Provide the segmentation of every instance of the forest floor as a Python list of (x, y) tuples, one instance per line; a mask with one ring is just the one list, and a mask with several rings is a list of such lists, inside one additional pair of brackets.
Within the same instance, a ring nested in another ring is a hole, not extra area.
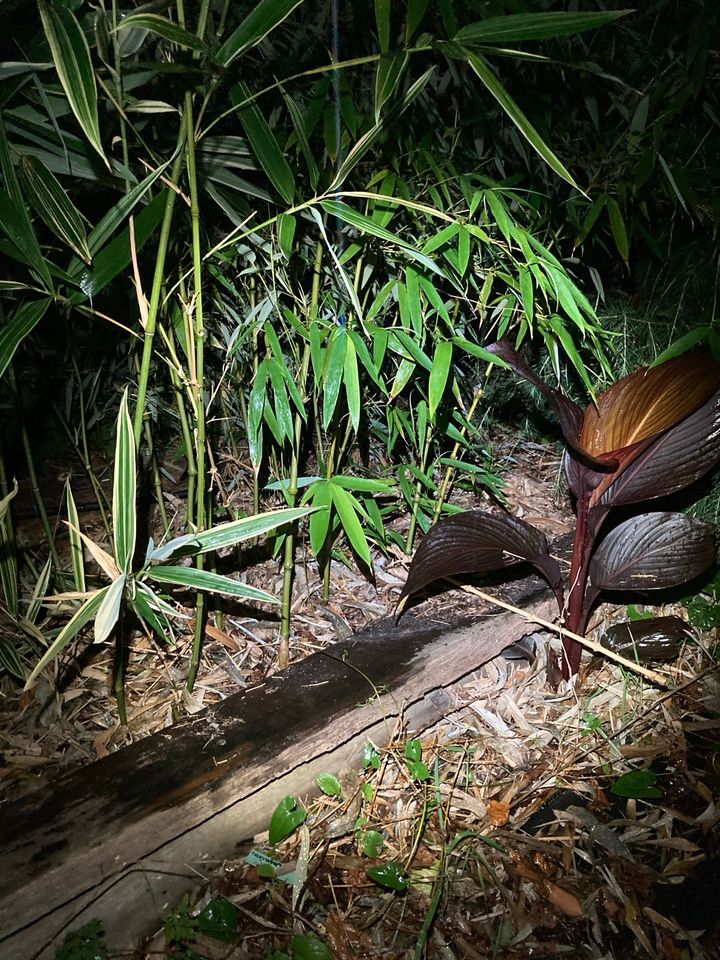
[[(297, 799), (308, 815), (283, 842), (271, 845), (265, 833), (199, 879), (197, 894), (174, 907), (151, 943), (138, 946), (137, 957), (229, 958), (459, 958), (581, 957), (586, 958), (666, 957), (670, 960), (720, 957), (718, 801), (720, 794), (720, 682), (708, 649), (716, 642), (712, 630), (663, 668), (674, 689), (671, 695), (604, 659), (585, 659), (578, 687), (553, 691), (546, 681), (546, 647), (557, 642), (538, 630), (533, 660), (495, 659), (466, 680), (452, 714), (411, 741), (400, 725), (387, 749), (367, 748), (364, 767), (339, 785), (329, 771), (319, 800)], [(58, 771), (89, 762), (265, 679), (276, 669), (277, 618), (273, 612), (233, 609), (208, 625), (201, 671), (192, 695), (185, 688), (191, 640), (183, 631), (169, 650), (141, 633), (133, 638), (126, 685), (128, 725), (121, 728), (111, 690), (111, 649), (88, 647), (64, 672), (58, 693), (45, 678), (26, 694), (6, 678), (0, 689), (0, 805), (47, 786)], [(331, 599), (324, 604), (315, 565), (298, 566), (294, 588), (292, 658), (299, 659), (393, 611), (406, 573), (407, 559), (400, 553), (375, 557), (375, 585), (344, 565), (333, 563)], [(559, 454), (555, 446), (504, 440), (495, 448), (511, 512), (542, 528), (550, 540), (573, 529), (571, 506), (558, 487)], [(267, 560), (247, 570), (247, 582), (278, 593), (282, 575), (277, 561)], [(624, 617), (624, 609), (603, 605), (593, 619), (594, 627)], [(103, 955), (77, 952), (79, 938), (62, 960)], [(91, 951), (97, 930), (82, 933)], [(686, 616), (681, 606), (661, 610)]]

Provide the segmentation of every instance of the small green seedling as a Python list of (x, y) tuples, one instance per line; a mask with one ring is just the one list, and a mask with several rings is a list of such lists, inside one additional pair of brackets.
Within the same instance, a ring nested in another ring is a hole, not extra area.
[(650, 770), (636, 770), (623, 775), (616, 780), (611, 789), (613, 794), (620, 797), (632, 799), (653, 800), (662, 798), (662, 790), (655, 785), (657, 778), (656, 774)]
[(367, 873), (370, 878), (381, 886), (399, 893), (403, 893), (407, 891), (408, 887), (408, 877), (401, 865), (395, 862), (390, 862), (385, 864), (368, 868)]
[(274, 845), (280, 843), (294, 832), (307, 818), (307, 810), (298, 804), (297, 800), (291, 796), (287, 796), (280, 801), (271, 818), (269, 829), (269, 842)]
[(63, 943), (55, 952), (55, 960), (107, 960), (107, 949), (105, 945), (103, 926), (99, 920), (93, 920), (76, 930), (70, 931), (65, 937)]
[(321, 773), (315, 780), (323, 794), (330, 797), (341, 797), (342, 789), (340, 782), (336, 776), (326, 773)]

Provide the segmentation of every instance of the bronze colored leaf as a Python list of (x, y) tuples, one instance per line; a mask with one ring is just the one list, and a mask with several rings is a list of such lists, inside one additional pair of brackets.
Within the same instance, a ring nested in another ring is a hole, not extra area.
[(707, 350), (684, 354), (652, 368), (642, 368), (617, 382), (598, 396), (597, 408), (590, 406), (586, 411), (579, 444), (592, 456), (615, 455), (626, 448), (658, 435), (687, 417), (710, 400), (720, 387), (720, 367)]

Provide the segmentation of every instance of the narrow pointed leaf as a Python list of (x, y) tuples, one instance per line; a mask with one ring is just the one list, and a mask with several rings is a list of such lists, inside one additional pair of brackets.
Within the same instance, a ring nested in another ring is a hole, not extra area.
[(82, 593), (86, 591), (84, 559), (82, 541), (79, 535), (79, 518), (70, 483), (68, 482), (66, 493), (66, 498), (68, 518), (68, 527), (73, 578), (75, 590)]
[(720, 388), (720, 367), (707, 350), (682, 355), (653, 368), (642, 368), (618, 381), (597, 397), (597, 408), (589, 407), (585, 414), (580, 440), (583, 449), (595, 457), (615, 452), (652, 437), (677, 424), (706, 403)]
[(250, 88), (241, 80), (230, 91), (231, 102), (237, 107), (237, 112), (253, 151), (260, 165), (275, 188), (286, 203), (292, 204), (295, 188), (294, 176), (271, 130), (257, 105), (252, 99)]
[(87, 41), (77, 19), (67, 7), (44, 0), (38, 0), (44, 30), (58, 75), (73, 112), (89, 141), (108, 167), (101, 140), (98, 117), (96, 82)]
[(685, 488), (709, 471), (720, 460), (720, 392), (691, 415), (653, 440), (611, 484), (598, 498), (598, 504), (609, 506), (634, 503), (667, 495)]
[(543, 160), (563, 179), (575, 188), (580, 189), (575, 182), (571, 174), (541, 137), (498, 79), (484, 59), (477, 55), (467, 51), (468, 62), (487, 90), (492, 94), (520, 132)]
[(185, 536), (172, 541), (163, 547), (164, 559), (173, 559), (179, 556), (195, 555), (233, 546), (245, 540), (257, 537), (286, 524), (292, 523), (313, 512), (313, 507), (296, 507), (267, 512), (218, 525), (209, 530), (193, 534), (191, 541)]
[(84, 626), (94, 618), (110, 587), (105, 587), (88, 597), (80, 608), (60, 632), (33, 669), (25, 685), (25, 690), (29, 689), (35, 679), (48, 663), (61, 653), (64, 648), (69, 644)]
[(452, 355), (453, 345), (451, 341), (443, 341), (437, 344), (433, 358), (428, 385), (428, 402), (430, 418), (434, 417), (445, 390), (452, 363)]
[(331, 484), (331, 491), (332, 499), (344, 531), (353, 549), (368, 568), (372, 568), (372, 561), (368, 542), (358, 515), (359, 505), (357, 500), (344, 488)]
[(204, 51), (207, 47), (199, 37), (165, 17), (158, 14), (138, 12), (126, 16), (118, 24), (118, 31), (130, 28), (138, 28), (147, 30), (171, 42), (196, 51)]
[(18, 347), (24, 338), (29, 335), (46, 312), (51, 302), (49, 298), (39, 300), (27, 301), (18, 308), (13, 316), (0, 330), (0, 378), (4, 373)]
[(180, 586), (188, 587), (194, 590), (201, 590), (269, 603), (276, 604), (280, 602), (278, 598), (267, 592), (231, 578), (208, 571), (179, 566), (153, 566), (147, 572), (147, 577), (158, 582)]
[(124, 592), (127, 579), (125, 574), (121, 574), (107, 589), (96, 615), (94, 627), (94, 644), (102, 643), (110, 636), (118, 621)]
[(88, 264), (92, 261), (86, 233), (80, 214), (70, 200), (65, 190), (54, 176), (36, 157), (26, 156), (21, 161), (28, 198), (31, 205), (52, 232), (82, 259)]
[(596, 28), (632, 12), (630, 9), (615, 11), (589, 12), (544, 12), (515, 14), (489, 18), (466, 25), (455, 34), (453, 40), (467, 46), (515, 42), (526, 40), (539, 40), (571, 35)]
[(8, 237), (19, 253), (19, 257), (26, 266), (35, 272), (40, 279), (45, 290), (49, 292), (53, 290), (52, 278), (46, 262), (41, 252), (39, 244), (26, 210), (22, 202), (17, 202), (11, 197), (9, 192), (0, 191), (0, 227)]
[(248, 15), (226, 41), (222, 45), (215, 55), (216, 62), (224, 67), (228, 67), (233, 60), (259, 42), (290, 14), (303, 0), (263, 0), (254, 5)]
[(648, 590), (669, 588), (685, 583), (705, 571), (715, 561), (715, 533), (712, 525), (679, 513), (657, 512), (634, 517), (618, 525), (601, 541), (591, 560), (589, 579), (594, 590)]
[(558, 563), (550, 556), (546, 537), (535, 528), (508, 514), (492, 514), (481, 511), (471, 511), (441, 520), (426, 535), (416, 550), (401, 595), (401, 599), (414, 593), (438, 579), (472, 573), (484, 575), (521, 562), (529, 562), (547, 579), (558, 597), (561, 590), (561, 577)]
[(123, 395), (118, 416), (115, 454), (112, 515), (113, 517), (115, 554), (116, 562), (124, 574), (130, 572), (136, 541), (137, 519), (136, 494), (136, 458), (133, 428), (128, 409), (127, 388)]

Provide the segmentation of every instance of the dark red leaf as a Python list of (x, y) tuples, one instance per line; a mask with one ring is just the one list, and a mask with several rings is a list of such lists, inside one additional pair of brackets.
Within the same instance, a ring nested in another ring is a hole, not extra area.
[(720, 457), (720, 394), (716, 394), (710, 400), (694, 413), (655, 439), (650, 444), (611, 484), (599, 497), (598, 503), (608, 506), (634, 503), (667, 495), (688, 486), (712, 468)]
[(481, 511), (470, 511), (440, 520), (426, 535), (418, 546), (410, 566), (407, 579), (401, 594), (401, 600), (439, 579), (469, 573), (487, 574), (521, 562), (531, 562), (548, 581), (562, 604), (561, 575), (559, 565), (549, 554), (547, 541), (544, 535), (535, 528), (508, 514), (492, 514)]
[(589, 579), (593, 595), (602, 590), (652, 590), (672, 587), (687, 582), (707, 569), (715, 561), (715, 533), (712, 525), (679, 513), (658, 512), (640, 515), (618, 525), (599, 544), (590, 562)]

